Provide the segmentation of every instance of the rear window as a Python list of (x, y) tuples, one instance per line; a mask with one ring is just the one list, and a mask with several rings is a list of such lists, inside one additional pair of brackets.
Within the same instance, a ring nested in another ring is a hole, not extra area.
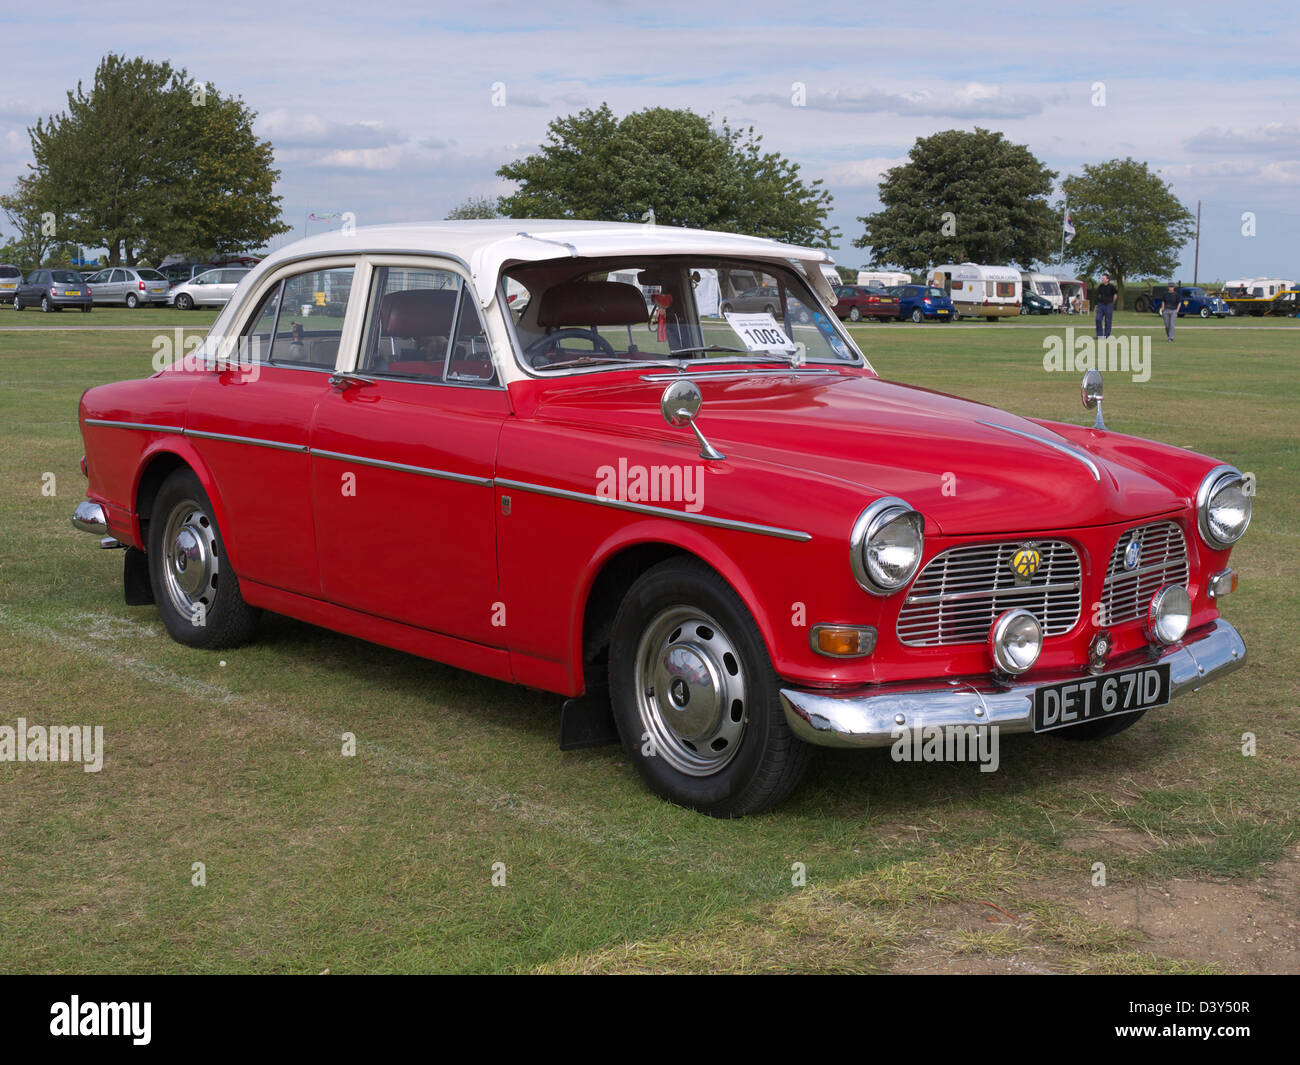
[(54, 270), (52, 273), (52, 280), (57, 283), (72, 284), (80, 285), (83, 280), (80, 274), (70, 270)]
[(926, 295), (931, 298), (941, 298), (945, 297), (945, 293), (943, 289), (931, 287), (926, 289)]
[(17, 268), (10, 266), (0, 266), (0, 277), (9, 278), (14, 278), (23, 276)]
[(150, 269), (139, 269), (137, 272), (141, 279), (155, 281), (165, 281), (166, 279), (163, 275), (156, 270)]

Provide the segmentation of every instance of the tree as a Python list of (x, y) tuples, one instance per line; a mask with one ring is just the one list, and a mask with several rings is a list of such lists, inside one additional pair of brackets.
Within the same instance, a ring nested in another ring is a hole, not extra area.
[(606, 103), (599, 108), (552, 120), (541, 152), (502, 166), (496, 173), (520, 184), (515, 192), (501, 199), (501, 211), (513, 218), (539, 217), (618, 221), (651, 221), (661, 224), (745, 233), (821, 247), (835, 242), (840, 234), (826, 223), (832, 200), (819, 179), (806, 184), (799, 176), (799, 166), (776, 153), (765, 153), (753, 128), (734, 130), (725, 123), (715, 130), (708, 118), (687, 110), (651, 108), (617, 119)]
[(1194, 218), (1159, 176), (1151, 172), (1146, 164), (1127, 157), (1085, 167), (1083, 175), (1066, 177), (1062, 185), (1077, 234), (1067, 247), (1067, 258), (1093, 277), (1106, 270), (1122, 290), (1126, 278), (1134, 276), (1168, 276), (1177, 268), (1179, 252), (1194, 233)]
[(134, 263), (145, 248), (153, 258), (171, 251), (217, 254), (259, 246), (288, 227), (279, 222), (279, 197), (270, 194), (275, 179), (271, 143), (257, 140), (252, 131), (253, 113), (237, 98), (224, 98), (212, 87), (191, 83), (186, 72), (161, 63), (109, 54), (101, 61), (89, 92), (80, 84), (69, 94), (67, 112), (41, 121), (29, 130), (35, 162), (33, 172), (56, 218), (57, 239), (108, 249), (109, 264)]
[(2, 257), (5, 262), (21, 263), (28, 271), (39, 267), (56, 244), (57, 223), (38, 181), (29, 174), (18, 178), (13, 192), (0, 197), (0, 207), (17, 233), (16, 239), (6, 245)]
[(446, 220), (453, 220), (490, 219), (500, 217), (500, 199), (496, 197), (480, 196), (471, 196), (454, 207), (447, 213)]
[(1044, 166), (1026, 147), (1006, 141), (1001, 133), (978, 128), (973, 131), (947, 130), (917, 140), (909, 152), (909, 162), (886, 172), (878, 190), (883, 210), (860, 218), (866, 232), (853, 242), (856, 247), (871, 247), (871, 265), (915, 271), (937, 263), (970, 261), (994, 264), (1017, 264), (1025, 268), (1052, 255), (1060, 234), (1060, 217), (1047, 202), (1057, 174)]

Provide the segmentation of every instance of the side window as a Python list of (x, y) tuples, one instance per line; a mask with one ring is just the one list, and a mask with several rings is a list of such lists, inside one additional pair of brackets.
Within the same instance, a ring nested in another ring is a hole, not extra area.
[(125, 283), (128, 279), (125, 270), (121, 269), (114, 269), (111, 276), (110, 281), (114, 283)]
[(245, 357), (257, 356), (272, 364), (331, 370), (335, 365), (353, 277), (353, 267), (309, 271), (285, 278), (264, 298), (244, 335), (250, 349)]
[(376, 268), (371, 289), (363, 352), (357, 369), (360, 373), (415, 380), (491, 385), (496, 379), (483, 328), (471, 295), (454, 272), (429, 268), (383, 267)]

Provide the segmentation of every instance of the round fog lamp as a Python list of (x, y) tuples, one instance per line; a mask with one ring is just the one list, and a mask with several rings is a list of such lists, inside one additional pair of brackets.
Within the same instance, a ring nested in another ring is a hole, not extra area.
[(1014, 675), (1023, 674), (1035, 664), (1042, 649), (1042, 629), (1037, 619), (1028, 610), (1016, 609), (1004, 613), (997, 618), (989, 633), (988, 644), (990, 654), (997, 668), (1002, 672)]
[(1149, 639), (1168, 645), (1176, 643), (1185, 635), (1190, 621), (1191, 603), (1187, 591), (1181, 586), (1170, 584), (1162, 587), (1152, 598), (1147, 614), (1146, 632)]

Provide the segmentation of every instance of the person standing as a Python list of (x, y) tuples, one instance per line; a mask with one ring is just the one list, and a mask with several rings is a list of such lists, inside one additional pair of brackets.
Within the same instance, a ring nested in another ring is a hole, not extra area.
[(1161, 312), (1168, 341), (1173, 342), (1180, 301), (1178, 293), (1174, 284), (1170, 284), (1162, 302)]
[(1097, 338), (1110, 337), (1112, 328), (1114, 307), (1118, 289), (1110, 282), (1108, 273), (1102, 273), (1101, 282), (1096, 291), (1096, 311), (1095, 318)]

